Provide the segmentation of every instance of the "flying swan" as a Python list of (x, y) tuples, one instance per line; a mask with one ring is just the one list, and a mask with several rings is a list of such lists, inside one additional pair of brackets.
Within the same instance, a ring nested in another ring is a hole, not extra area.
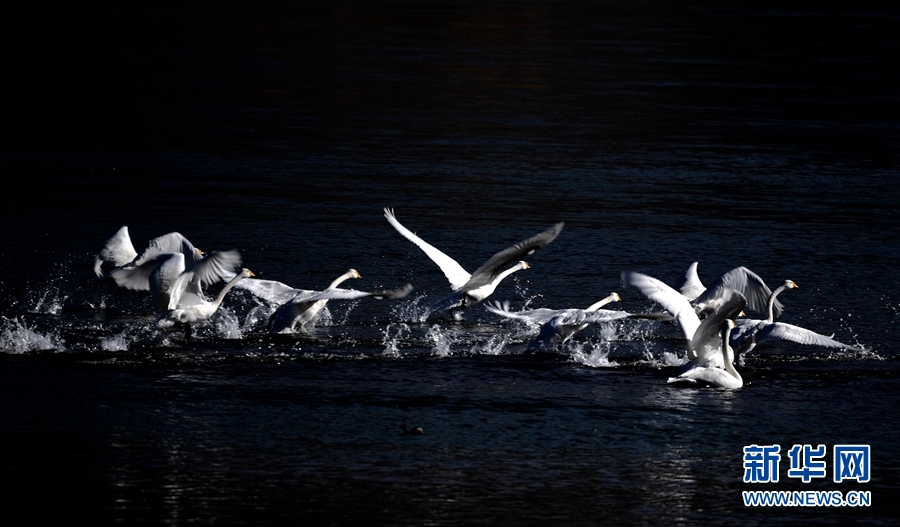
[[(387, 220), (400, 234), (416, 245), (439, 266), (449, 281), (453, 292), (434, 303), (432, 307), (434, 311), (449, 310), (455, 320), (461, 319), (462, 310), (477, 304), (490, 296), (502, 280), (516, 271), (529, 268), (528, 264), (520, 259), (549, 244), (559, 235), (564, 226), (563, 222), (558, 223), (546, 230), (501, 251), (495, 254), (480, 267), (470, 274), (456, 261), (422, 239), (402, 225), (396, 218), (392, 209), (385, 207), (384, 212)], [(507, 268), (508, 265), (517, 261), (515, 265)]]
[(584, 309), (571, 308), (567, 309), (551, 309), (543, 308), (514, 312), (510, 310), (508, 302), (501, 303), (495, 302), (487, 304), (485, 308), (494, 313), (508, 318), (522, 320), (529, 323), (541, 325), (538, 336), (528, 345), (528, 349), (543, 349), (550, 348), (555, 337), (559, 341), (558, 345), (562, 346), (576, 333), (588, 327), (589, 324), (605, 322), (625, 318), (631, 315), (624, 311), (605, 310), (600, 308), (612, 302), (619, 302), (622, 298), (614, 292), (606, 297)]
[[(162, 256), (178, 253), (184, 256), (186, 266), (190, 266), (202, 260), (204, 253), (192, 245), (190, 241), (178, 232), (172, 232), (155, 238), (149, 241), (147, 246), (139, 255), (135, 250), (129, 235), (128, 226), (123, 226), (103, 245), (95, 257), (94, 270), (97, 277), (111, 276), (117, 272), (120, 279), (116, 280), (120, 286), (137, 290), (150, 290), (149, 276), (154, 266), (144, 267), (145, 264)], [(104, 272), (103, 267), (110, 263), (115, 269)], [(122, 276), (128, 276), (127, 285), (123, 285), (120, 281)], [(134, 271), (141, 267), (144, 271)]]
[(721, 348), (717, 331), (721, 322), (726, 318), (732, 319), (742, 312), (747, 300), (740, 292), (727, 289), (722, 294), (724, 300), (716, 311), (702, 322), (689, 301), (684, 295), (656, 278), (634, 272), (623, 272), (622, 277), (623, 283), (638, 288), (645, 296), (661, 305), (678, 324), (687, 340), (686, 344), (687, 356), (690, 362), (688, 368), (694, 365), (708, 363), (716, 367), (724, 367), (723, 354), (718, 352)]
[(400, 289), (368, 292), (336, 287), (350, 278), (358, 279), (362, 276), (354, 269), (350, 269), (335, 280), (323, 291), (296, 289), (277, 281), (257, 279), (244, 280), (236, 284), (238, 288), (245, 289), (256, 296), (279, 306), (269, 319), (268, 332), (285, 334), (303, 331), (330, 299), (343, 300), (370, 297), (378, 299), (403, 299), (413, 290), (411, 283)]
[(255, 276), (249, 269), (243, 268), (240, 273), (234, 276), (220, 291), (212, 301), (206, 300), (202, 294), (186, 293), (181, 295), (177, 302), (170, 302), (170, 308), (166, 315), (159, 320), (158, 325), (163, 328), (179, 323), (186, 325), (186, 335), (190, 336), (190, 326), (198, 322), (209, 319), (218, 309), (228, 292), (242, 279)]
[(864, 351), (864, 348), (848, 345), (832, 338), (795, 325), (779, 322), (774, 322), (774, 314), (773, 307), (776, 298), (782, 291), (800, 288), (793, 280), (786, 280), (783, 285), (777, 288), (770, 296), (766, 312), (767, 319), (737, 319), (737, 329), (731, 333), (731, 339), (730, 344), (738, 355), (752, 350), (759, 344), (764, 342), (778, 340), (795, 342), (800, 344), (836, 348), (845, 348), (856, 351)]

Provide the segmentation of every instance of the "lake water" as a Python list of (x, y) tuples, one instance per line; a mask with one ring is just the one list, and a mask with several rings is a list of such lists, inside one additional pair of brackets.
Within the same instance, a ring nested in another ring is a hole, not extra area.
[[(286, 2), (72, 7), (36, 4), (3, 36), (9, 54), (0, 135), (0, 173), (6, 174), (0, 248), (0, 408), (3, 502), (12, 517), (86, 519), (93, 524), (515, 525), (680, 524), (893, 524), (900, 511), (900, 389), (900, 275), (895, 268), (900, 255), (900, 137), (898, 9), (889, 7), (744, 2), (727, 7), (713, 3), (553, 2), (424, 2), (311, 4)], [(384, 220), (382, 208), (393, 207), (402, 223), (473, 271), (497, 251), (563, 220), (567, 225), (555, 242), (527, 257), (531, 267), (503, 281), (492, 297), (514, 307), (585, 307), (616, 290), (623, 298), (614, 308), (646, 313), (656, 306), (620, 279), (622, 271), (639, 271), (672, 284), (693, 260), (705, 282), (738, 265), (748, 266), (774, 287), (791, 278), (801, 287), (783, 294), (784, 320), (868, 350), (818, 348), (789, 343), (760, 345), (737, 366), (746, 384), (738, 391), (668, 386), (686, 349), (678, 327), (635, 319), (591, 326), (554, 354), (524, 351), (537, 330), (473, 306), (460, 322), (421, 317), (428, 304), (451, 291), (440, 269)], [(352, 266), (364, 277), (343, 285), (366, 290), (415, 285), (406, 300), (332, 301), (311, 333), (270, 337), (264, 329), (271, 305), (235, 289), (211, 321), (196, 327), (190, 341), (179, 331), (160, 331), (149, 297), (92, 276), (93, 254), (123, 224), (139, 250), (153, 237), (178, 230), (203, 250), (236, 249), (258, 277), (319, 290)], [(871, 492), (868, 507), (745, 507), (743, 490)], [(779, 482), (744, 483), (744, 446), (778, 444), (782, 452)], [(835, 445), (869, 445), (871, 481), (833, 481)], [(827, 477), (806, 483), (788, 476), (789, 448), (826, 444)], [(400, 424), (423, 427), (423, 436), (403, 435)]]

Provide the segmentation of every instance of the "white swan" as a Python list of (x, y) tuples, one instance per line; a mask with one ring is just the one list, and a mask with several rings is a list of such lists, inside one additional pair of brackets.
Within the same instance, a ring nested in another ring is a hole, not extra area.
[[(204, 253), (192, 245), (190, 241), (178, 232), (172, 232), (155, 238), (149, 241), (147, 246), (139, 255), (135, 251), (129, 235), (128, 226), (122, 226), (104, 245), (95, 257), (94, 271), (97, 276), (113, 276), (113, 273), (118, 273), (117, 283), (122, 287), (137, 290), (150, 290), (149, 271), (156, 267), (151, 264), (148, 268), (144, 265), (151, 261), (156, 260), (165, 255), (180, 254), (184, 256), (186, 268), (202, 260)], [(104, 273), (103, 268), (104, 264), (111, 264), (116, 267), (108, 273)], [(126, 284), (119, 281), (124, 280)]]
[(714, 280), (708, 288), (704, 287), (697, 273), (698, 262), (693, 262), (675, 285), (683, 295), (689, 299), (698, 315), (704, 316), (716, 311), (725, 300), (725, 290), (732, 290), (740, 292), (747, 299), (747, 309), (761, 314), (774, 309), (774, 315), (779, 316), (783, 310), (782, 304), (776, 300), (770, 305), (772, 297), (772, 291), (758, 275), (744, 266), (737, 267), (723, 274)]
[[(707, 289), (700, 280), (697, 272), (698, 262), (693, 262), (676, 282), (674, 287), (690, 302), (698, 316), (704, 317), (716, 311), (725, 299), (726, 291), (731, 290), (740, 292), (747, 300), (747, 309), (754, 311), (761, 314), (766, 312), (772, 291), (757, 274), (743, 266), (732, 269), (715, 279)], [(670, 322), (672, 317), (663, 313), (640, 314), (635, 317)], [(780, 315), (783, 309), (781, 303), (776, 300), (774, 306), (775, 314)]]
[(268, 330), (273, 333), (287, 333), (302, 332), (330, 299), (353, 299), (365, 297), (372, 297), (378, 299), (400, 299), (406, 297), (412, 290), (412, 285), (408, 284), (401, 289), (368, 292), (336, 287), (350, 278), (362, 278), (355, 269), (350, 269), (337, 278), (324, 291), (319, 291), (296, 289), (277, 281), (256, 279), (240, 281), (236, 287), (247, 290), (256, 296), (273, 303), (279, 306), (270, 318)]
[[(548, 229), (499, 252), (492, 256), (487, 262), (470, 274), (456, 261), (422, 239), (402, 225), (396, 218), (392, 209), (385, 208), (384, 212), (387, 220), (399, 233), (416, 245), (439, 266), (449, 281), (453, 293), (435, 302), (431, 308), (436, 311), (449, 310), (455, 319), (461, 318), (461, 311), (482, 301), (493, 293), (499, 283), (515, 271), (530, 268), (526, 262), (518, 260), (553, 241), (561, 233), (564, 223), (560, 222)], [(516, 266), (505, 268), (510, 264), (517, 261)]]
[(134, 248), (130, 238), (127, 226), (123, 226), (109, 239), (108, 239), (98, 252), (95, 258), (94, 269), (96, 276), (100, 277), (105, 274), (102, 268), (104, 263), (110, 263), (115, 267), (119, 267), (133, 261), (138, 255)]
[(734, 321), (726, 317), (723, 321), (718, 321), (721, 328), (720, 350), (723, 364), (723, 368), (715, 366), (712, 361), (701, 363), (695, 363), (676, 377), (667, 379), (669, 383), (697, 385), (695, 384), (707, 384), (729, 389), (737, 389), (743, 387), (743, 379), (733, 366), (734, 356), (733, 351), (729, 344), (729, 335), (735, 327)]
[[(707, 318), (704, 322), (703, 331), (698, 331), (701, 326), (701, 321), (690, 302), (683, 294), (657, 279), (640, 273), (630, 272), (623, 272), (622, 277), (623, 283), (636, 287), (647, 297), (661, 305), (678, 324), (687, 340), (687, 357), (691, 360), (706, 357), (709, 347), (714, 349), (719, 346), (711, 339), (708, 328), (726, 318), (733, 318), (743, 310), (746, 300), (739, 292), (726, 289), (722, 294), (725, 301), (720, 304), (719, 309)], [(718, 363), (719, 354), (710, 354), (710, 358)], [(634, 318), (644, 318), (639, 315)]]
[(775, 290), (770, 297), (765, 319), (738, 319), (737, 324), (737, 330), (731, 333), (731, 339), (730, 344), (738, 355), (752, 350), (759, 344), (767, 341), (776, 340), (789, 341), (801, 344), (835, 348), (845, 348), (857, 351), (864, 351), (865, 348), (850, 345), (837, 341), (832, 338), (795, 325), (779, 322), (774, 322), (773, 306), (776, 298), (782, 291), (799, 288), (797, 284), (791, 280), (786, 280), (784, 284)]
[(487, 304), (485, 308), (494, 313), (508, 318), (521, 320), (531, 323), (541, 325), (539, 335), (528, 345), (528, 349), (550, 348), (554, 338), (558, 338), (560, 346), (564, 344), (576, 333), (586, 328), (590, 323), (598, 323), (625, 318), (631, 315), (624, 311), (605, 310), (600, 308), (608, 303), (621, 301), (621, 297), (614, 292), (585, 309), (551, 309), (543, 308), (516, 312), (510, 311), (508, 302)]
[(194, 303), (204, 299), (201, 287), (233, 277), (235, 268), (240, 267), (241, 259), (239, 252), (234, 250), (212, 252), (192, 264), (187, 264), (185, 256), (182, 252), (155, 254), (151, 259), (146, 259), (139, 264), (131, 264), (114, 269), (110, 274), (120, 287), (138, 290), (150, 290), (155, 305), (162, 310), (176, 309), (180, 303)]
[(227, 283), (212, 301), (208, 301), (200, 295), (190, 294), (181, 295), (179, 300), (158, 323), (160, 327), (169, 327), (177, 323), (190, 325), (210, 318), (218, 309), (227, 293), (242, 279), (255, 276), (253, 272), (245, 268)]

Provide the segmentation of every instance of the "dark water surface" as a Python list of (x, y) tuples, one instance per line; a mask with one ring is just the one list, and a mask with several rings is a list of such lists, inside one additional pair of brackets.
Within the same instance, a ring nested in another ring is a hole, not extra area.
[[(900, 512), (899, 338), (900, 118), (900, 12), (896, 8), (805, 3), (692, 4), (542, 1), (526, 3), (282, 2), (70, 7), (40, 2), (7, 21), (5, 89), (0, 124), (0, 173), (5, 174), (0, 245), (0, 462), (9, 517), (86, 519), (93, 523), (374, 525), (821, 524), (891, 525)], [(440, 270), (383, 219), (382, 207), (394, 207), (401, 222), (472, 270), (497, 251), (562, 220), (567, 226), (555, 242), (527, 258), (532, 267), (502, 282), (492, 298), (530, 307), (584, 307), (616, 290), (626, 311), (650, 311), (652, 303), (619, 281), (623, 270), (640, 271), (671, 283), (695, 260), (704, 282), (743, 264), (775, 286), (790, 278), (801, 287), (783, 294), (785, 320), (868, 350), (833, 350), (790, 344), (761, 345), (738, 366), (746, 384), (741, 390), (677, 389), (666, 384), (685, 348), (677, 328), (633, 319), (580, 332), (559, 354), (522, 352), (536, 331), (474, 306), (460, 323), (420, 317), (426, 305), (450, 291)], [(192, 339), (159, 329), (149, 299), (92, 277), (93, 253), (123, 224), (140, 250), (154, 236), (177, 230), (204, 250), (236, 248), (259, 277), (319, 290), (351, 266), (364, 278), (347, 285), (365, 290), (413, 283), (415, 292), (403, 301), (332, 302), (312, 334), (273, 338), (264, 332), (270, 306), (237, 289)], [(744, 445), (870, 444), (872, 481), (834, 483), (830, 477), (805, 484), (786, 476), (786, 453), (779, 483), (742, 483)], [(871, 490), (871, 507), (744, 507), (744, 490)], [(424, 427), (423, 436), (403, 436), (402, 423)]]

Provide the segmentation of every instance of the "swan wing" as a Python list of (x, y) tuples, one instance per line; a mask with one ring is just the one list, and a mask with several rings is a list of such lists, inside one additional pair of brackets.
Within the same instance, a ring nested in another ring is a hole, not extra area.
[(630, 272), (624, 272), (621, 277), (624, 283), (638, 288), (645, 296), (661, 305), (678, 323), (687, 339), (691, 340), (700, 324), (699, 318), (688, 300), (679, 292), (659, 280), (640, 273)]
[[(747, 301), (747, 308), (755, 312), (763, 314), (767, 312), (767, 304), (772, 291), (757, 274), (742, 265), (725, 273), (712, 282), (706, 290), (693, 301), (694, 305), (700, 305), (720, 300), (728, 289), (735, 290), (744, 295)], [(774, 306), (776, 316), (782, 312), (784, 306), (776, 299)]]
[(846, 348), (856, 350), (863, 350), (861, 348), (843, 343), (828, 336), (817, 333), (802, 327), (780, 322), (776, 322), (766, 325), (760, 329), (756, 337), (757, 344), (770, 340), (784, 340), (806, 345), (810, 345), (834, 348)]
[(103, 275), (102, 264), (107, 262), (111, 263), (116, 267), (124, 265), (132, 261), (137, 257), (137, 253), (134, 248), (131, 240), (127, 226), (122, 226), (104, 245), (99, 251), (95, 259), (94, 270), (95, 274), (99, 277)]
[(398, 299), (403, 298), (409, 294), (413, 288), (411, 284), (410, 284), (396, 290), (365, 291), (351, 289), (335, 288), (331, 288), (321, 291), (303, 291), (297, 294), (291, 301), (292, 304), (303, 304), (313, 302), (320, 300), (350, 299), (354, 299), (366, 297), (372, 297), (378, 299)]
[(462, 287), (466, 290), (472, 290), (492, 282), (494, 278), (502, 272), (509, 264), (517, 261), (552, 242), (561, 232), (564, 226), (564, 222), (559, 222), (546, 230), (539, 233), (499, 252), (494, 255), (473, 273), (466, 283)]
[(438, 249), (426, 242), (401, 224), (396, 218), (392, 209), (386, 208), (384, 210), (386, 218), (393, 227), (403, 236), (416, 245), (430, 258), (439, 266), (449, 281), (453, 290), (456, 290), (463, 286), (470, 278), (470, 274), (456, 261)]
[(630, 317), (630, 313), (623, 311), (598, 309), (589, 311), (583, 310), (577, 310), (581, 312), (581, 323), (599, 323), (622, 319)]
[(147, 247), (134, 261), (136, 265), (140, 265), (147, 261), (155, 258), (162, 254), (173, 253), (179, 253), (184, 255), (186, 266), (189, 267), (199, 261), (203, 257), (201, 252), (192, 245), (190, 241), (178, 232), (172, 232), (153, 239), (149, 241)]
[[(201, 287), (235, 277), (234, 269), (241, 265), (241, 257), (238, 251), (233, 250), (215, 251), (205, 256), (185, 271), (177, 275), (169, 288), (168, 310), (174, 309), (198, 304), (197, 300), (206, 302)], [(184, 257), (182, 253), (175, 253), (173, 261), (179, 256), (184, 263)], [(188, 297), (182, 300), (186, 294), (196, 298)], [(165, 273), (165, 276), (171, 276), (171, 273)], [(167, 265), (160, 266), (160, 271)]]
[(697, 272), (698, 262), (694, 261), (676, 282), (674, 288), (676, 289), (689, 300), (694, 300), (704, 292), (706, 288), (702, 283)]
[(261, 279), (248, 278), (240, 281), (235, 284), (235, 288), (245, 289), (254, 295), (267, 301), (280, 305), (286, 304), (288, 302), (300, 293), (311, 293), (315, 292), (292, 288), (278, 281)]
[(159, 254), (155, 258), (144, 261), (140, 265), (132, 264), (121, 266), (111, 271), (109, 275), (113, 278), (120, 287), (132, 290), (140, 290), (147, 291), (151, 290), (151, 277), (161, 265), (171, 257), (171, 254)]
[(490, 302), (485, 304), (485, 308), (491, 312), (507, 318), (515, 319), (537, 324), (544, 324), (566, 310), (558, 310), (543, 308), (531, 310), (516, 311), (511, 311), (509, 302)]
[(731, 290), (725, 290), (723, 294), (723, 302), (717, 310), (702, 321), (695, 332), (691, 340), (691, 345), (701, 360), (708, 359), (712, 356), (716, 357), (716, 362), (722, 364), (722, 350), (721, 332), (722, 324), (728, 317), (732, 319), (743, 310), (747, 302), (745, 297), (739, 292)]

